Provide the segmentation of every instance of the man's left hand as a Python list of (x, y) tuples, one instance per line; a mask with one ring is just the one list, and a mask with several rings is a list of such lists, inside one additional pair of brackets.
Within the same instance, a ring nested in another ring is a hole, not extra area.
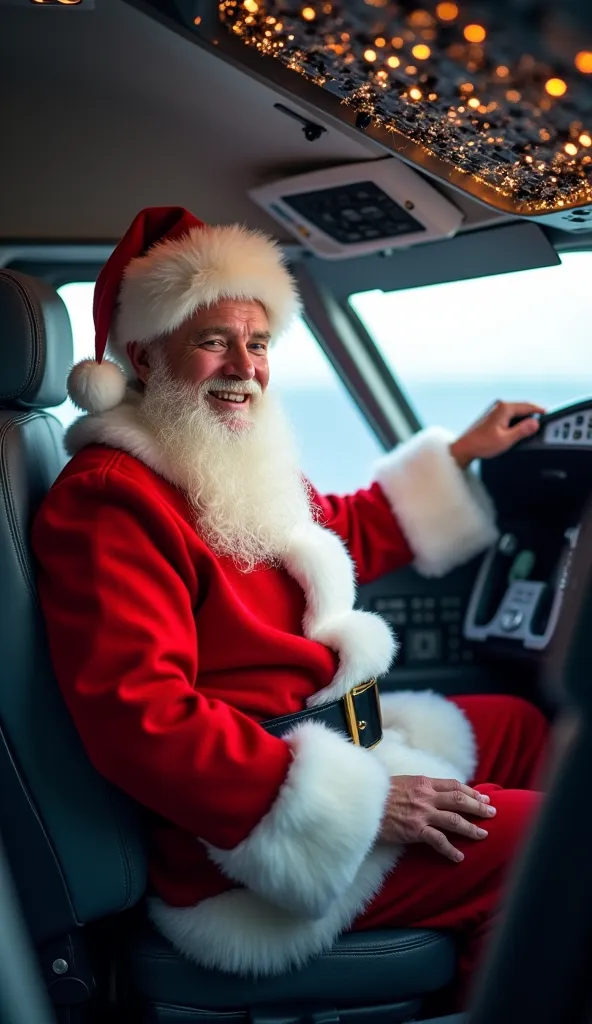
[[(450, 451), (461, 469), (466, 469), (474, 459), (492, 458), (501, 454), (509, 449), (519, 441), (537, 432), (540, 424), (532, 416), (546, 412), (543, 408), (529, 403), (497, 401), (485, 414), (450, 446)], [(510, 426), (511, 421), (517, 417), (526, 417), (514, 426)]]

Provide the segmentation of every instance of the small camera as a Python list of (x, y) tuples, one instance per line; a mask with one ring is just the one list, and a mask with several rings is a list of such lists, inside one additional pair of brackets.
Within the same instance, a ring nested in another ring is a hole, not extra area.
[(324, 127), (310, 123), (303, 126), (303, 132), (306, 139), (310, 142), (314, 142), (318, 140), (325, 131)]

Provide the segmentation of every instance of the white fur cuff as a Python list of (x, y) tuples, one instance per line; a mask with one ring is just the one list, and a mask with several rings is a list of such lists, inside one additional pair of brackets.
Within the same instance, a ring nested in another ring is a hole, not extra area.
[(208, 854), (226, 875), (273, 903), (301, 917), (321, 919), (352, 884), (360, 867), (375, 842), (389, 790), (389, 773), (369, 752), (352, 744), (320, 723), (308, 722), (295, 729), (285, 737), (293, 752), (294, 759), (286, 780), (273, 806), (248, 837), (235, 848), (227, 851), (207, 845)]
[(415, 567), (423, 576), (443, 576), (457, 565), (467, 561), (494, 543), (498, 537), (493, 504), (480, 480), (470, 471), (462, 472), (449, 450), (453, 437), (440, 428), (430, 428), (421, 432), (378, 462), (374, 475), (386, 496), (415, 555)]
[[(396, 730), (401, 743), (415, 751), (420, 751), (422, 756), (433, 755), (450, 765), (452, 769), (445, 772), (444, 777), (453, 777), (465, 783), (472, 779), (477, 763), (477, 754), (475, 736), (470, 722), (460, 707), (440, 694), (429, 691), (399, 691), (380, 695), (385, 738), (392, 730)], [(393, 770), (392, 774), (414, 774), (415, 770), (405, 763)], [(439, 777), (439, 773), (422, 766), (418, 773)], [(376, 751), (379, 757), (383, 754), (380, 744)]]

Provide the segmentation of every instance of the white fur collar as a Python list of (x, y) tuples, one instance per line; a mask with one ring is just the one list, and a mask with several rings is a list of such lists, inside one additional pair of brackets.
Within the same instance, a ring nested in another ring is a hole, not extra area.
[[(344, 544), (335, 533), (315, 523), (308, 523), (295, 529), (283, 560), (284, 569), (302, 586), (306, 599), (306, 609), (303, 621), (303, 633), (310, 639), (328, 646), (339, 654), (339, 668), (330, 686), (316, 693), (309, 703), (313, 705), (325, 703), (342, 696), (355, 685), (386, 672), (396, 652), (396, 642), (387, 623), (376, 614), (353, 610), (356, 594), (354, 566)], [(182, 488), (184, 482), (174, 477), (155, 439), (137, 414), (141, 396), (130, 390), (124, 403), (110, 411), (95, 415), (82, 416), (67, 430), (65, 441), (66, 449), (70, 455), (91, 444), (101, 444), (125, 451), (142, 462), (167, 481)]]

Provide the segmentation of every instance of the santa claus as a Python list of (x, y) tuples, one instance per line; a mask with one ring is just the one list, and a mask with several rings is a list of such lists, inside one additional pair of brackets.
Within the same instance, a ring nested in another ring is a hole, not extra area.
[(375, 681), (390, 668), (397, 640), (381, 617), (355, 609), (356, 587), (411, 562), (424, 575), (440, 576), (496, 541), (493, 507), (469, 467), (472, 458), (494, 456), (537, 429), (536, 406), (500, 403), (456, 442), (442, 430), (428, 429), (378, 462), (372, 486), (347, 497), (321, 496), (302, 478), (289, 429), (269, 388), (268, 351), (300, 307), (295, 285), (274, 242), (239, 226), (208, 227), (181, 208), (162, 208), (141, 212), (100, 273), (95, 292), (96, 359), (75, 366), (68, 381), (71, 397), (86, 412), (67, 432), (71, 460), (47, 496), (33, 528), (40, 589), (56, 676), (95, 768), (149, 810), (151, 918), (180, 951), (203, 965), (241, 973), (282, 972), (329, 948), (343, 930), (408, 925), (454, 929), (465, 938), (463, 970), (469, 970), (496, 907), (504, 871), (536, 805), (533, 781), (544, 743), (545, 721), (536, 709), (513, 698), (477, 696), (448, 700), (434, 693), (391, 693), (379, 699)]

